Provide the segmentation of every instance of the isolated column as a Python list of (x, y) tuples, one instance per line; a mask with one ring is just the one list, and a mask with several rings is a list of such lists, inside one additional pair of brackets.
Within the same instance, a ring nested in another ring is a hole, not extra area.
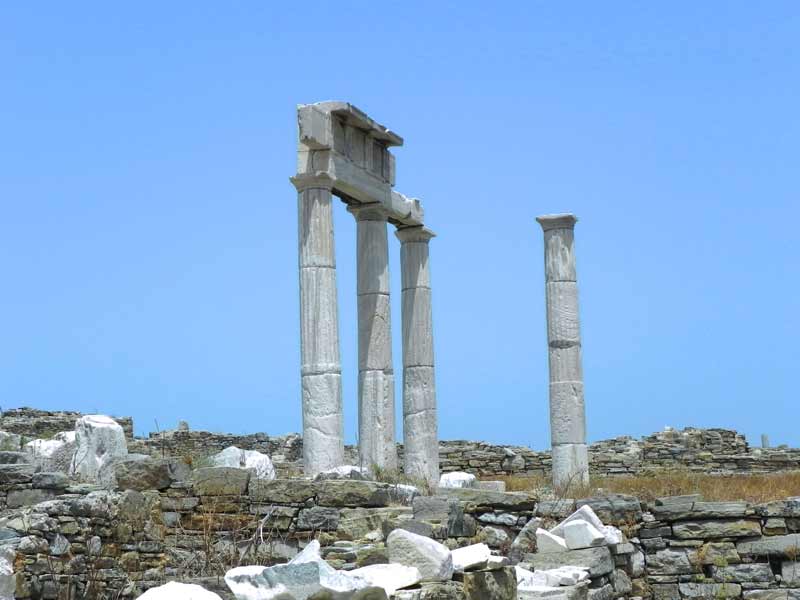
[(408, 476), (427, 480), (435, 485), (439, 480), (439, 446), (438, 441), (431, 297), (429, 262), (429, 242), (436, 234), (420, 226), (399, 229), (396, 233), (401, 242), (403, 358), (404, 470)]
[(322, 471), (341, 466), (344, 461), (344, 440), (336, 274), (332, 212), (332, 181), (327, 176), (299, 176), (291, 179), (298, 191), (300, 306), (301, 310), (301, 361), (304, 468), (306, 476), (313, 476)]
[(546, 293), (547, 305), (547, 323), (549, 350), (550, 382), (549, 386), (553, 482), (558, 489), (573, 484), (585, 484), (589, 482), (588, 453), (586, 442), (586, 428), (578, 301), (578, 293), (574, 247), (574, 228), (577, 218), (570, 214), (541, 216), (537, 219), (544, 231)]
[(359, 369), (359, 454), (361, 466), (371, 470), (375, 467), (388, 470), (397, 470), (397, 453), (395, 433), (395, 401), (390, 309), (389, 265), (387, 229), (387, 213), (383, 205), (376, 203), (348, 207), (357, 220), (357, 285)]

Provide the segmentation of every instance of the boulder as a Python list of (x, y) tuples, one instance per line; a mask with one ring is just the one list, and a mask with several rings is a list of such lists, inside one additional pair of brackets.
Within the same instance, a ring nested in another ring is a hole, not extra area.
[(37, 471), (58, 472), (69, 473), (71, 468), (74, 455), (77, 447), (76, 432), (61, 432), (56, 434), (50, 439), (36, 439), (25, 444), (24, 450)]
[(455, 489), (472, 488), (477, 487), (475, 475), (463, 472), (452, 472), (441, 475), (439, 483), (439, 488), (450, 489)]
[(335, 598), (337, 600), (387, 600), (385, 588), (373, 586), (364, 579), (341, 571), (337, 571), (321, 558), (319, 541), (314, 540), (304, 550), (288, 563), (271, 567), (252, 566), (235, 568), (226, 573), (225, 582), (238, 600), (305, 600), (311, 597)]
[(220, 596), (203, 588), (199, 585), (178, 583), (179, 582), (170, 582), (166, 584), (149, 590), (139, 597), (139, 600), (221, 600)]
[(417, 568), (421, 575), (422, 581), (446, 581), (452, 578), (453, 572), (453, 561), (451, 552), (447, 547), (431, 539), (400, 529), (395, 529), (389, 536), (387, 540), (387, 546), (390, 562)]
[(483, 568), (487, 563), (491, 555), (491, 551), (488, 545), (484, 544), (476, 544), (456, 549), (451, 552), (454, 572), (458, 573), (477, 568)]
[(364, 567), (349, 572), (351, 576), (358, 577), (362, 579), (372, 586), (383, 588), (387, 595), (391, 595), (400, 589), (410, 587), (415, 585), (421, 581), (421, 574), (417, 568), (398, 564), (376, 564)]
[(76, 423), (76, 447), (71, 465), (70, 472), (79, 478), (88, 481), (95, 481), (103, 467), (114, 460), (128, 454), (127, 445), (123, 428), (113, 419), (104, 415), (87, 415), (78, 419)]
[(276, 476), (275, 468), (269, 456), (257, 451), (243, 450), (231, 445), (209, 459), (210, 466), (242, 468), (252, 471), (254, 479), (265, 480), (274, 480)]
[(568, 549), (566, 542), (563, 538), (548, 531), (540, 528), (536, 531), (537, 547), (537, 553), (554, 553), (563, 552)]
[(583, 520), (575, 520), (568, 523), (564, 526), (564, 537), (567, 547), (571, 550), (607, 545), (605, 534), (589, 523)]

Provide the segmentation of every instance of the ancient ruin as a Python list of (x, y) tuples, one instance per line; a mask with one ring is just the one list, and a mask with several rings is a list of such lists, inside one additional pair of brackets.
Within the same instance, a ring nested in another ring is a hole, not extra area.
[(574, 483), (587, 484), (589, 479), (588, 452), (586, 442), (586, 427), (582, 365), (576, 265), (574, 249), (574, 227), (577, 220), (573, 214), (541, 216), (537, 218), (544, 232), (545, 270), (550, 379), (549, 393), (550, 401), (550, 421), (554, 485), (561, 487)]
[(299, 131), (297, 173), (291, 180), (298, 192), (303, 425), (305, 473), (313, 475), (345, 464), (334, 231), (332, 217), (332, 196), (342, 199), (357, 221), (357, 252), (359, 368), (359, 465), (365, 468), (396, 469), (394, 374), (392, 358), (387, 224), (393, 224), (402, 243), (404, 380), (403, 389), (404, 439), (410, 451), (406, 458), (405, 473), (430, 481), (438, 481), (437, 438), (428, 244), (433, 235), (424, 227), (422, 206), (418, 200), (407, 198), (392, 189), (395, 179), (395, 160), (388, 148), (402, 145), (403, 139), (350, 104), (337, 101), (298, 106)]

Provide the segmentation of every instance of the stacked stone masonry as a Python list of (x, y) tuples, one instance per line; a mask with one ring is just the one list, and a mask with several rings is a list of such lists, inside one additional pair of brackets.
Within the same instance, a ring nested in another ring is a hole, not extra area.
[[(3, 555), (14, 566), (13, 599), (134, 598), (145, 590), (170, 580), (198, 582), (227, 600), (233, 600), (221, 577), (227, 569), (238, 564), (272, 564), (287, 561), (312, 539), (320, 540), (323, 557), (336, 568), (347, 569), (387, 562), (386, 537), (397, 528), (436, 539), (452, 549), (475, 543), (487, 543), (496, 553), (512, 556), (525, 567), (550, 568), (566, 564), (588, 567), (592, 581), (564, 597), (583, 599), (638, 598), (656, 600), (695, 598), (735, 598), (745, 600), (800, 600), (800, 498), (757, 505), (740, 502), (706, 502), (698, 497), (675, 497), (644, 503), (633, 497), (618, 495), (572, 500), (541, 500), (530, 494), (467, 489), (439, 489), (429, 496), (417, 495), (400, 486), (369, 481), (280, 479), (270, 481), (254, 479), (248, 470), (222, 467), (183, 471), (183, 477), (129, 479), (121, 490), (101, 490), (90, 485), (70, 483), (62, 474), (35, 473), (26, 465), (0, 464), (0, 536)], [(551, 527), (584, 504), (590, 506), (604, 523), (621, 528), (625, 539), (609, 546), (543, 554), (523, 532), (532, 526)], [(470, 593), (463, 576), (447, 584), (452, 589), (442, 597), (457, 600), (486, 600)], [(155, 473), (165, 464), (154, 460), (150, 464)], [(152, 481), (160, 481), (157, 489), (148, 489)], [(498, 595), (496, 600), (512, 600), (509, 595)]]

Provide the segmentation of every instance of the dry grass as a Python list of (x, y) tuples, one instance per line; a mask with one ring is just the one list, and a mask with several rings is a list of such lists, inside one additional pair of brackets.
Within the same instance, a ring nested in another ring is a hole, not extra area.
[[(652, 500), (658, 497), (693, 494), (699, 494), (707, 501), (727, 501), (740, 500), (757, 503), (781, 500), (794, 496), (800, 496), (800, 471), (796, 471), (768, 474), (738, 475), (711, 475), (686, 471), (665, 471), (634, 477), (593, 477), (591, 485), (585, 488), (583, 486), (559, 491), (555, 496), (578, 498), (591, 496), (601, 491), (605, 492), (629, 494), (644, 500)], [(554, 495), (548, 478), (540, 476), (530, 477), (511, 477), (500, 478), (506, 482), (508, 491), (533, 491), (546, 496)]]

